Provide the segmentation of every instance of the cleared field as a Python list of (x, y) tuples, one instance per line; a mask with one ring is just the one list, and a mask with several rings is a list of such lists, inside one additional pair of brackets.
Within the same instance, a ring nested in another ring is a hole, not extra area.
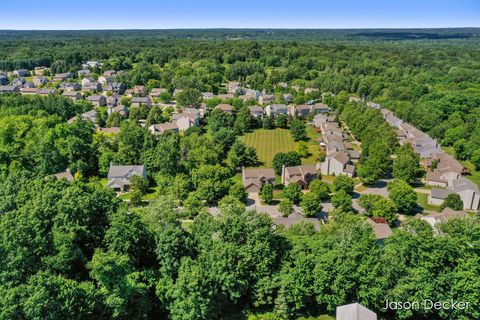
[[(293, 140), (288, 129), (277, 128), (272, 130), (258, 129), (246, 134), (239, 138), (246, 144), (255, 148), (260, 161), (262, 162), (262, 166), (267, 167), (271, 167), (273, 158), (277, 153), (282, 152), (297, 151), (298, 143)], [(310, 139), (305, 143), (307, 143), (311, 154), (308, 158), (302, 159), (302, 163), (306, 164), (314, 164), (319, 151), (318, 143), (314, 140), (319, 135), (307, 126), (307, 134)]]
[(272, 130), (258, 129), (246, 134), (239, 138), (246, 144), (255, 148), (260, 161), (262, 162), (262, 166), (271, 167), (273, 158), (277, 153), (282, 152), (296, 151), (297, 143), (292, 138), (288, 129), (277, 128)]

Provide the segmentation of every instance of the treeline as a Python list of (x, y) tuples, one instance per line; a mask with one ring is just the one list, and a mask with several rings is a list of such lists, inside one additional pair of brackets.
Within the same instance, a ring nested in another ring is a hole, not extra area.
[[(97, 59), (105, 62), (103, 69), (95, 72), (111, 69), (126, 70), (119, 79), (130, 85), (146, 84), (150, 87), (161, 86), (169, 89), (170, 93), (175, 89), (195, 88), (201, 91), (224, 92), (223, 82), (237, 80), (252, 88), (278, 94), (293, 92), (295, 104), (307, 101), (302, 89), (309, 87), (336, 94), (343, 90), (375, 101), (396, 112), (398, 116), (438, 139), (442, 144), (453, 147), (457, 157), (462, 160), (470, 159), (480, 168), (480, 126), (478, 119), (480, 100), (480, 53), (477, 42), (468, 40), (416, 41), (300, 41), (287, 41), (279, 39), (275, 41), (261, 40), (262, 31), (244, 31), (260, 37), (233, 41), (221, 40), (223, 32), (230, 35), (236, 31), (209, 30), (196, 40), (182, 38), (181, 34), (196, 34), (196, 31), (166, 31), (162, 36), (160, 31), (125, 31), (121, 32), (33, 33), (30, 40), (15, 40), (5, 35), (0, 50), (0, 69), (10, 70), (20, 66), (46, 65), (51, 67), (53, 72), (77, 71), (83, 61)], [(472, 34), (471, 29), (445, 31), (445, 36), (452, 36), (456, 33)], [(290, 89), (276, 88), (277, 82), (289, 82)], [(278, 30), (279, 34), (294, 34), (301, 35), (303, 31), (286, 31)], [(292, 85), (298, 85), (303, 93), (293, 90)], [(341, 31), (336, 38), (341, 38)]]
[[(33, 174), (20, 173), (0, 181), (0, 292), (0, 319), (292, 319), (335, 313), (336, 306), (357, 301), (374, 310), (387, 319), (472, 319), (480, 317), (478, 291), (480, 275), (479, 258), (480, 222), (476, 218), (454, 219), (442, 224), (439, 233), (434, 233), (426, 222), (419, 220), (408, 221), (382, 246), (377, 243), (369, 226), (362, 218), (349, 214), (336, 216), (335, 220), (316, 232), (311, 224), (302, 224), (285, 231), (281, 227), (274, 228), (270, 219), (265, 215), (247, 211), (237, 202), (229, 200), (220, 204), (220, 215), (215, 218), (201, 211), (189, 227), (180, 225), (176, 201), (164, 196), (148, 207), (128, 211), (114, 193), (95, 183), (59, 181), (55, 179), (37, 179)], [(438, 310), (430, 309), (383, 311), (386, 301), (421, 301), (425, 299), (467, 301), (473, 306), (464, 310)]]

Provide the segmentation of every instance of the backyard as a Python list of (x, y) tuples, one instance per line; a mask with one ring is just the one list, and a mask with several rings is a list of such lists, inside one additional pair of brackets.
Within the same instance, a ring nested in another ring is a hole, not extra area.
[[(276, 128), (271, 130), (263, 129), (258, 129), (246, 134), (239, 138), (246, 144), (255, 148), (260, 161), (261, 161), (263, 167), (271, 167), (273, 158), (277, 153), (282, 152), (296, 151), (299, 144), (299, 142), (295, 142), (292, 138), (289, 129)], [(315, 164), (319, 153), (319, 145), (316, 140), (319, 135), (312, 127), (307, 126), (307, 132), (308, 140), (304, 142), (308, 145), (310, 156), (301, 160), (303, 164)]]

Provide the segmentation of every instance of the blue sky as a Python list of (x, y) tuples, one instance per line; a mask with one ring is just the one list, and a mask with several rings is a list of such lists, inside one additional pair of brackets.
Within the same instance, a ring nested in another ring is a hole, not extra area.
[(480, 0), (303, 0), (242, 0), (238, 1), (226, 0), (207, 0), (203, 1), (187, 0), (166, 1), (143, 0), (131, 1), (115, 0), (84, 0), (80, 1), (50, 0), (0, 0), (0, 29), (164, 29), (187, 28), (382, 28), (425, 27), (480, 27)]

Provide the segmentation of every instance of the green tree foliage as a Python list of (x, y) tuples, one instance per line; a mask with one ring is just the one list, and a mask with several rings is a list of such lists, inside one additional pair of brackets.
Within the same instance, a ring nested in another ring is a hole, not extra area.
[(406, 213), (410, 213), (414, 210), (417, 205), (417, 195), (412, 187), (405, 181), (396, 179), (392, 182), (388, 184), (389, 197), (393, 202), (399, 212)]
[(301, 158), (299, 154), (293, 151), (292, 152), (282, 153), (277, 153), (274, 157), (272, 161), (272, 165), (276, 175), (281, 175), (283, 166), (287, 166), (285, 167), (300, 165), (301, 163)]
[(354, 190), (354, 183), (353, 179), (348, 176), (344, 175), (340, 175), (336, 176), (333, 182), (334, 190), (337, 192), (341, 190), (345, 191), (348, 194), (352, 194)]
[(300, 185), (296, 183), (291, 183), (283, 189), (282, 194), (283, 197), (298, 205), (301, 199), (302, 195), (302, 189)]
[(414, 183), (419, 176), (423, 171), (420, 165), (420, 161), (419, 156), (415, 154), (411, 146), (406, 144), (398, 148), (395, 153), (395, 157), (393, 161), (393, 169), (392, 174), (395, 179), (403, 180), (410, 184)]
[(314, 217), (321, 211), (323, 207), (321, 202), (318, 201), (317, 195), (311, 192), (307, 192), (307, 193), (301, 195), (301, 200), (300, 205), (302, 208), (305, 215), (305, 216), (310, 217)]
[(187, 88), (181, 92), (176, 95), (176, 100), (177, 102), (180, 106), (197, 107), (201, 104), (202, 100), (202, 94), (199, 90), (191, 88)]
[(271, 204), (273, 201), (273, 193), (274, 189), (273, 185), (269, 184), (264, 184), (260, 191), (259, 195), (263, 202), (264, 202), (267, 204)]
[(282, 114), (281, 114), (276, 117), (275, 122), (276, 126), (282, 128), (287, 128), (288, 124), (288, 117), (286, 115)]
[(353, 211), (352, 206), (352, 199), (351, 195), (341, 188), (340, 190), (335, 193), (331, 198), (332, 206), (333, 204), (334, 208), (340, 212), (344, 213), (348, 213)]
[(227, 160), (231, 168), (235, 170), (239, 169), (243, 166), (248, 167), (257, 165), (259, 161), (256, 151), (253, 147), (245, 145), (244, 143), (237, 139), (232, 145), (229, 151), (227, 156)]
[(293, 213), (293, 205), (294, 205), (292, 201), (288, 199), (284, 199), (280, 202), (279, 207), (279, 211), (283, 217), (287, 217), (291, 214)]
[(442, 204), (442, 209), (446, 208), (450, 208), (454, 210), (463, 210), (463, 206), (464, 206), (463, 202), (459, 195), (455, 193), (452, 193), (447, 196)]
[(362, 194), (359, 199), (359, 203), (366, 211), (369, 216), (376, 217), (380, 217), (385, 219), (389, 224), (393, 224), (397, 219), (397, 209), (394, 202), (392, 200), (382, 197), (384, 196), (373, 194)]
[(326, 201), (330, 199), (330, 187), (326, 182), (319, 180), (314, 180), (310, 182), (309, 187), (310, 192), (315, 195), (318, 201), (322, 202)]
[(302, 121), (298, 119), (294, 119), (291, 123), (290, 128), (290, 132), (292, 137), (294, 141), (299, 141), (306, 140), (307, 138), (306, 129), (305, 125)]

